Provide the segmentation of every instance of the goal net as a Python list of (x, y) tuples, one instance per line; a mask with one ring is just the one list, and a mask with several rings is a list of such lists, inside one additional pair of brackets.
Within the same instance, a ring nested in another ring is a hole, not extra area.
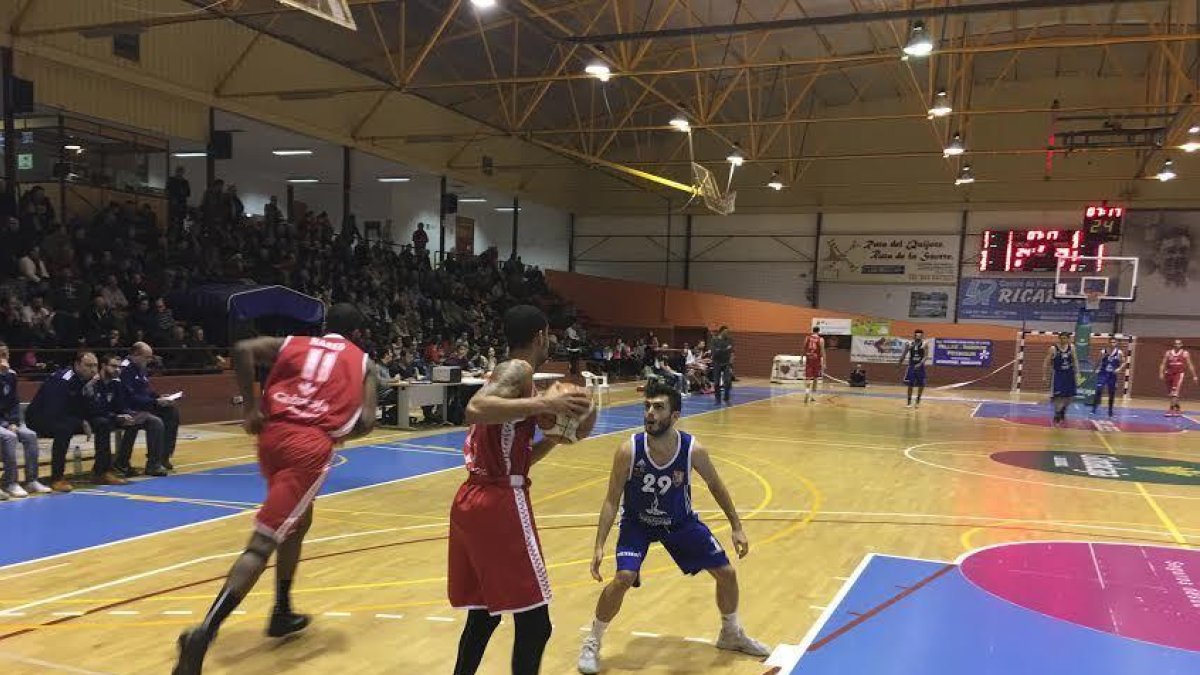
[[(1057, 344), (1057, 331), (1018, 331), (1012, 391), (1019, 393), (1024, 391), (1049, 395), (1051, 383), (1047, 378), (1044, 360), (1052, 345)], [(1118, 379), (1118, 393), (1125, 399), (1130, 399), (1133, 373), (1136, 364), (1137, 348), (1137, 336), (1124, 334), (1092, 333), (1087, 361), (1093, 370), (1098, 366), (1103, 351), (1107, 349), (1111, 338), (1116, 337), (1120, 349), (1124, 352), (1126, 365)], [(1089, 398), (1094, 390), (1094, 377), (1088, 376), (1080, 390), (1080, 396)]]

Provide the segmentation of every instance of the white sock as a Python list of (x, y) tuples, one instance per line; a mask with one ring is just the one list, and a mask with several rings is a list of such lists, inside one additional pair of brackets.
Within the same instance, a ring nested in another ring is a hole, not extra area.
[(737, 632), (741, 630), (739, 619), (737, 613), (735, 612), (728, 614), (722, 614), (721, 619), (723, 631)]
[(591, 631), (591, 637), (595, 638), (598, 642), (601, 639), (605, 631), (609, 627), (609, 622), (604, 622), (594, 618), (593, 621)]

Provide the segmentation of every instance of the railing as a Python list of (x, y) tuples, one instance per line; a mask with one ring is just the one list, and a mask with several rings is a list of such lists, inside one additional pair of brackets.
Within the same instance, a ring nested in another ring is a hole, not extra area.
[[(49, 375), (59, 369), (72, 365), (77, 355), (82, 351), (92, 352), (99, 358), (105, 358), (111, 355), (123, 359), (130, 353), (127, 346), (115, 348), (91, 347), (76, 349), (47, 349), (10, 345), (10, 366), (23, 378), (37, 380)], [(209, 374), (223, 371), (228, 365), (227, 350), (215, 347), (197, 348), (155, 348), (156, 361), (150, 367), (154, 373), (175, 375), (198, 374)]]

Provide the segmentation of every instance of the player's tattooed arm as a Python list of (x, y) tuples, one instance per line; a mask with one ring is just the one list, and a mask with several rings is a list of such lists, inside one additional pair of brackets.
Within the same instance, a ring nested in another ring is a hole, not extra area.
[(707, 450), (700, 446), (698, 442), (693, 439), (692, 454), (692, 466), (706, 483), (711, 493), (729, 521), (732, 531), (732, 539), (739, 558), (745, 557), (749, 551), (749, 543), (731, 496), (714, 466)]
[(548, 412), (544, 397), (532, 397), (533, 383), (533, 368), (526, 361), (511, 359), (497, 365), (489, 381), (471, 399), (467, 406), (466, 417), (467, 424), (497, 424), (524, 419), (528, 417)]
[(605, 543), (617, 516), (625, 486), (629, 479), (633, 453), (632, 444), (626, 439), (615, 454), (605, 499), (600, 510), (594, 552), (591, 569), (592, 577), (597, 581), (603, 581), (600, 569), (604, 556)]

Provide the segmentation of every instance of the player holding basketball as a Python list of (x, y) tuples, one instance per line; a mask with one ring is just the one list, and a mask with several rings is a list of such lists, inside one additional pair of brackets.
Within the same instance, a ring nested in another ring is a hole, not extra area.
[(1124, 353), (1116, 337), (1111, 337), (1108, 346), (1101, 352), (1096, 375), (1095, 391), (1091, 408), (1092, 415), (1096, 414), (1101, 401), (1104, 390), (1108, 391), (1108, 416), (1112, 417), (1114, 413), (1114, 403), (1119, 373), (1126, 367)]
[(810, 335), (806, 336), (804, 346), (806, 390), (805, 403), (815, 401), (819, 379), (824, 376), (824, 365), (826, 355), (824, 338), (820, 334), (820, 326), (814, 326)]
[[(276, 554), (276, 604), (266, 631), (269, 637), (281, 637), (305, 629), (311, 618), (291, 611), (290, 590), (300, 558), (303, 539), (312, 522), (313, 501), (328, 472), (335, 442), (369, 433), (374, 428), (376, 403), (376, 372), (367, 356), (343, 335), (353, 336), (363, 323), (363, 316), (352, 304), (335, 304), (326, 315), (328, 334), (322, 337), (262, 337), (241, 341), (234, 346), (233, 357), (239, 388), (245, 402), (244, 430), (258, 436), (259, 465), (267, 483), (267, 495), (257, 515), (254, 532), (246, 548), (234, 564), (223, 587), (202, 623), (181, 633), (178, 642), (180, 653), (173, 675), (200, 675), (207, 650), (222, 624), (254, 586), (272, 554)], [(254, 391), (257, 366), (272, 366), (260, 401)]]
[(1068, 406), (1077, 393), (1079, 367), (1074, 347), (1071, 343), (1072, 334), (1068, 332), (1059, 332), (1058, 337), (1058, 344), (1051, 346), (1044, 363), (1047, 379), (1051, 381), (1051, 395), (1055, 413), (1053, 420), (1054, 424), (1065, 423)]
[[(906, 345), (898, 363), (902, 367), (907, 366), (903, 380), (907, 387), (907, 408), (919, 408), (926, 382), (926, 366), (928, 358), (928, 349), (924, 339), (924, 331), (917, 329), (914, 333), (912, 342)], [(917, 388), (916, 403), (913, 403), (913, 387)]]
[(1173, 347), (1165, 352), (1159, 368), (1160, 377), (1166, 382), (1170, 399), (1170, 407), (1165, 416), (1177, 417), (1181, 415), (1180, 399), (1184, 380), (1185, 368), (1189, 372), (1194, 383), (1198, 381), (1197, 374), (1189, 353), (1184, 347), (1182, 340), (1176, 339), (1173, 343)]
[(511, 308), (504, 314), (504, 329), (509, 348), (509, 359), (497, 365), (488, 383), (469, 401), (465, 419), (471, 425), (463, 448), (469, 477), (459, 490), (450, 509), (448, 591), (452, 607), (470, 610), (460, 639), (454, 675), (475, 674), (502, 613), (513, 613), (516, 634), (511, 663), (513, 675), (535, 675), (539, 671), (544, 648), (552, 633), (548, 609), (551, 594), (528, 492), (530, 467), (548, 454), (558, 441), (545, 439), (532, 443), (538, 415), (584, 416), (592, 402), (583, 389), (565, 388), (537, 396), (532, 375), (548, 359), (549, 327), (545, 315), (535, 307), (524, 305)]
[(591, 631), (584, 641), (577, 664), (580, 673), (593, 674), (600, 672), (599, 653), (603, 634), (620, 609), (627, 590), (640, 585), (640, 570), (651, 542), (658, 541), (665, 547), (684, 574), (693, 575), (703, 570), (715, 577), (722, 628), (715, 646), (764, 658), (770, 654), (770, 648), (746, 635), (737, 617), (739, 590), (736, 573), (721, 545), (691, 507), (691, 473), (693, 469), (701, 476), (728, 519), (732, 529), (732, 540), (739, 558), (747, 556), (750, 547), (732, 499), (712, 463), (709, 455), (691, 435), (674, 429), (680, 416), (681, 398), (677, 391), (656, 382), (645, 387), (644, 433), (635, 434), (621, 445), (615, 456), (606, 498), (601, 508), (591, 573), (595, 581), (603, 581), (600, 570), (604, 556), (605, 543), (621, 505), (623, 509), (616, 549), (617, 574), (600, 594)]

